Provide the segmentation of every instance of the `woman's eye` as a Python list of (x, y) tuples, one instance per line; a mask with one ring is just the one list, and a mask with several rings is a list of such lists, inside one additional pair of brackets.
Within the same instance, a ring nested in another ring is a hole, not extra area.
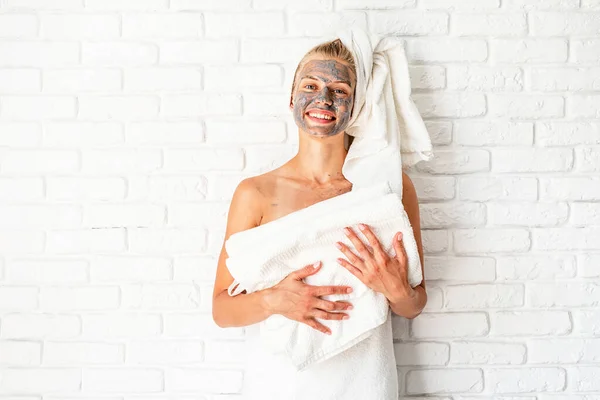
[(345, 91), (341, 89), (335, 89), (335, 91), (336, 91), (340, 94), (345, 94)]
[(309, 86), (313, 88), (315, 88), (315, 86), (311, 84), (307, 84), (306, 86), (305, 84), (305, 88), (309, 88), (310, 90)]

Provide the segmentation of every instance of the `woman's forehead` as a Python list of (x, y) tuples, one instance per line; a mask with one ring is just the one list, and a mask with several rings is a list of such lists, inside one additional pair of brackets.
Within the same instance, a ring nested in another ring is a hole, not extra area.
[(330, 79), (337, 80), (346, 81), (350, 86), (354, 86), (355, 76), (350, 66), (346, 63), (339, 59), (331, 58), (326, 58), (312, 58), (304, 64), (299, 74), (299, 79), (312, 76), (323, 77)]

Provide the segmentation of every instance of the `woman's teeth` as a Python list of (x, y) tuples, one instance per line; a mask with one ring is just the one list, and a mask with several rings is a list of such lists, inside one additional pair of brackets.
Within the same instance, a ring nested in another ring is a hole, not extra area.
[(315, 113), (309, 113), (309, 116), (316, 118), (328, 120), (332, 120), (334, 118), (328, 115)]

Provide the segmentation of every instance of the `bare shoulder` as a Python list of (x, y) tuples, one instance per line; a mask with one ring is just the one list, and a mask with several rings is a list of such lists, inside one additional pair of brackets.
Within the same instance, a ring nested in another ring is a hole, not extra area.
[(402, 174), (403, 187), (402, 188), (402, 198), (405, 208), (411, 208), (418, 207), (418, 200), (416, 190), (414, 185), (410, 177), (403, 171)]
[(240, 181), (234, 191), (229, 208), (226, 232), (226, 237), (236, 232), (258, 226), (262, 217), (262, 210), (263, 198), (261, 191), (260, 177), (249, 177)]

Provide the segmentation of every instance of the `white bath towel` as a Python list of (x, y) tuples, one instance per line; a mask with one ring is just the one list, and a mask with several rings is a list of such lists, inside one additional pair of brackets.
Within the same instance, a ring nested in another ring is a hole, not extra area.
[(313, 364), (330, 358), (368, 337), (374, 329), (386, 321), (389, 309), (388, 301), (383, 294), (373, 291), (347, 270), (336, 262), (336, 258), (346, 258), (333, 244), (337, 241), (343, 242), (353, 249), (353, 245), (343, 232), (343, 227), (351, 226), (358, 232), (357, 223), (364, 223), (370, 226), (390, 256), (395, 256), (392, 240), (396, 232), (403, 231), (403, 241), (408, 259), (409, 284), (413, 287), (422, 281), (421, 264), (413, 231), (399, 195), (393, 192), (387, 181), (372, 186), (355, 190), (320, 202), (265, 224), (230, 235), (225, 244), (227, 254), (226, 265), (235, 280), (229, 288), (229, 294), (233, 296), (245, 290), (249, 293), (274, 286), (292, 272), (316, 261), (322, 261), (322, 268), (315, 274), (304, 279), (306, 283), (312, 285), (346, 285), (354, 288), (351, 294), (323, 296), (327, 300), (349, 300), (354, 307), (348, 320), (318, 320), (331, 329), (333, 335), (326, 335), (305, 324), (287, 318), (281, 315), (274, 315), (260, 323), (260, 335), (274, 353), (285, 353), (298, 371), (307, 368)]

